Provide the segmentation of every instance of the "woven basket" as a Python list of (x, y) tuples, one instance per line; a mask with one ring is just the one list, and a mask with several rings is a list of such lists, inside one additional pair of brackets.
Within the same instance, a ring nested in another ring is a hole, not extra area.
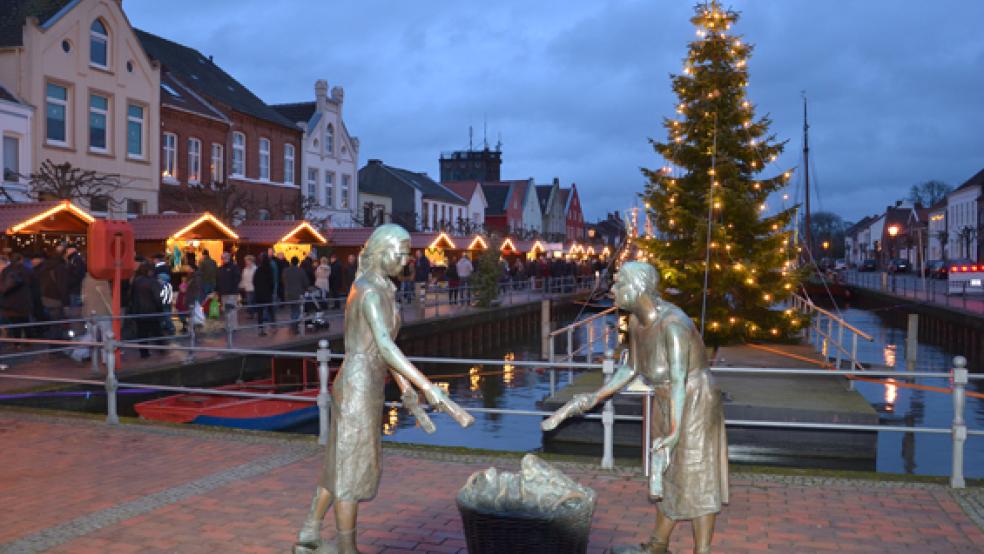
[(511, 512), (507, 513), (479, 511), (458, 501), (457, 505), (462, 518), (464, 532), (469, 554), (586, 554), (593, 512), (593, 503), (587, 504), (579, 511), (567, 514), (563, 517), (545, 517), (541, 514)]

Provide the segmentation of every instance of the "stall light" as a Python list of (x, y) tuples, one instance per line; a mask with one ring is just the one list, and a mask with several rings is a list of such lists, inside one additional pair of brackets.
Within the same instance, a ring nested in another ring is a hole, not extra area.
[(172, 236), (176, 238), (181, 238), (182, 235), (190, 231), (205, 221), (209, 221), (213, 223), (234, 240), (238, 240), (239, 236), (231, 229), (210, 213), (206, 212), (200, 217), (185, 227), (176, 232)]
[(476, 236), (470, 244), (466, 250), (474, 250), (479, 249), (484, 250), (488, 248), (486, 241), (479, 235)]
[(327, 239), (305, 220), (282, 238), (279, 242), (288, 242), (298, 233), (305, 228), (309, 230), (317, 239), (322, 244), (327, 242)]
[(457, 248), (453, 241), (451, 239), (445, 232), (441, 232), (428, 247), (428, 249), (437, 249), (442, 240), (446, 242), (452, 250)]
[(55, 206), (31, 218), (11, 227), (8, 231), (9, 234), (16, 234), (29, 227), (48, 218), (53, 216), (62, 211), (69, 211), (87, 223), (90, 224), (95, 221), (95, 218), (74, 205), (68, 200), (64, 200)]
[(514, 252), (518, 252), (515, 246), (510, 238), (505, 238), (500, 247), (500, 251), (505, 252), (509, 251)]

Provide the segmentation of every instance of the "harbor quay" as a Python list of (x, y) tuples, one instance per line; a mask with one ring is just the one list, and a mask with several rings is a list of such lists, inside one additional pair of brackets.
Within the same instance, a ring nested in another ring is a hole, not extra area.
[[(125, 419), (118, 425), (106, 425), (101, 418), (40, 413), (8, 408), (0, 411), (0, 451), (4, 452), (0, 491), (0, 552), (121, 553), (287, 552), (291, 548), (324, 453), (312, 437), (294, 438), (274, 434), (148, 423)], [(977, 482), (962, 490), (949, 489), (942, 480), (893, 480), (868, 474), (742, 469), (733, 469), (730, 503), (720, 516), (715, 539), (716, 553), (805, 552), (975, 553), (984, 551), (984, 489)], [(362, 506), (359, 524), (360, 548), (365, 553), (465, 553), (467, 549), (454, 497), (471, 473), (491, 467), (515, 471), (519, 455), (457, 449), (423, 448), (386, 444), (383, 459), (385, 469), (377, 499)], [(638, 466), (627, 465), (604, 471), (590, 458), (547, 459), (567, 475), (598, 492), (598, 502), (591, 529), (588, 552), (601, 554), (614, 545), (638, 543), (648, 539), (654, 513), (645, 496), (646, 484)], [(671, 550), (685, 552), (693, 548), (689, 531), (674, 533)]]

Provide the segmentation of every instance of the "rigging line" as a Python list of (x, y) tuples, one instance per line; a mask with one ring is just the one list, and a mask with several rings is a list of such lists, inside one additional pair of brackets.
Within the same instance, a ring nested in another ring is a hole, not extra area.
[(708, 208), (706, 249), (704, 276), (700, 327), (702, 340), (704, 338), (705, 330), (706, 308), (711, 249), (712, 218), (713, 214), (714, 188), (717, 177), (716, 172), (717, 140), (717, 121), (718, 115), (716, 111), (714, 114), (714, 129), (711, 162), (711, 172), (708, 199)]

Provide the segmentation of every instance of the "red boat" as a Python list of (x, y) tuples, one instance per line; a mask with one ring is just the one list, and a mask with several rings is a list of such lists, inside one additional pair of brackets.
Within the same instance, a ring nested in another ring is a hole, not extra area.
[[(313, 402), (240, 397), (202, 393), (185, 393), (137, 403), (134, 407), (141, 418), (174, 423), (190, 423), (258, 430), (280, 430), (318, 419), (318, 406)], [(307, 376), (317, 376), (316, 362), (306, 360), (271, 360), (271, 378), (218, 387), (214, 390), (282, 394), (316, 398), (318, 391), (317, 381), (309, 382)]]

